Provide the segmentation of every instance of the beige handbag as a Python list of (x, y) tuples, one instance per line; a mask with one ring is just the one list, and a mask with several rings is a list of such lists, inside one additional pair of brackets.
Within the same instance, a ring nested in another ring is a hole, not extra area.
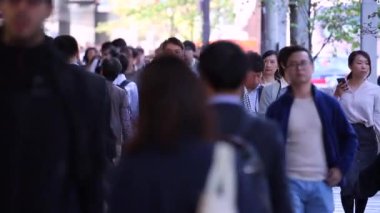
[(225, 142), (219, 142), (215, 145), (212, 164), (209, 170), (204, 190), (200, 198), (198, 205), (197, 213), (238, 213), (237, 202), (237, 175), (235, 155), (235, 150), (233, 146)]

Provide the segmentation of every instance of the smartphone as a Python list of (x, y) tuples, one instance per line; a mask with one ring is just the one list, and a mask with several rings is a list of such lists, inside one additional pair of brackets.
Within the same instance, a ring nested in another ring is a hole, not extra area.
[(346, 83), (346, 79), (344, 78), (338, 78), (337, 80), (338, 84), (342, 83)]

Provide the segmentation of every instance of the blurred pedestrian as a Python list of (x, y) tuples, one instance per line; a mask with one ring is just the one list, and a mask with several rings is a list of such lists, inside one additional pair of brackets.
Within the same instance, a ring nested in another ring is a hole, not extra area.
[(366, 52), (359, 50), (351, 53), (348, 59), (348, 64), (351, 71), (346, 80), (341, 81), (336, 88), (335, 95), (340, 103), (349, 121), (355, 129), (359, 139), (359, 147), (352, 167), (347, 174), (345, 184), (342, 188), (341, 193), (341, 200), (346, 213), (353, 212), (355, 202), (355, 213), (364, 213), (368, 201), (368, 197), (360, 195), (356, 187), (356, 183), (360, 172), (371, 164), (375, 159), (378, 152), (378, 148), (376, 132), (380, 133), (380, 87), (372, 83), (367, 80), (371, 73), (371, 61), (370, 56)]
[(131, 135), (131, 119), (129, 103), (127, 94), (125, 90), (120, 88), (112, 83), (118, 75), (122, 70), (122, 66), (117, 58), (107, 58), (103, 60), (101, 74), (106, 78), (107, 82), (107, 87), (110, 98), (111, 105), (110, 110), (111, 110), (110, 121), (110, 125), (114, 135), (116, 139), (115, 145), (115, 151), (116, 155), (114, 161), (118, 161), (121, 155), (121, 148), (124, 143), (126, 143)]
[(265, 115), (266, 112), (269, 106), (281, 96), (286, 93), (287, 88), (289, 85), (289, 77), (288, 77), (286, 72), (284, 71), (285, 67), (284, 57), (287, 55), (286, 50), (290, 47), (284, 47), (279, 51), (278, 58), (278, 71), (280, 78), (281, 79), (277, 79), (272, 83), (268, 85), (264, 86), (261, 97), (259, 103), (259, 115)]
[(3, 25), (0, 29), (0, 118), (0, 140), (2, 145), (0, 151), (0, 166), (2, 170), (0, 177), (0, 212), (22, 213), (27, 212), (52, 213), (83, 213), (87, 212), (100, 213), (104, 211), (104, 177), (107, 163), (106, 146), (114, 140), (109, 125), (109, 99), (105, 80), (98, 76), (85, 72), (81, 72), (69, 65), (61, 57), (54, 46), (52, 38), (46, 36), (42, 29), (44, 21), (52, 13), (54, 6), (52, 0), (17, 1), (11, 0), (1, 0), (0, 5), (3, 18)]
[(262, 73), (264, 65), (262, 58), (258, 53), (253, 52), (249, 52), (247, 55), (249, 63), (249, 69), (246, 75), (245, 81), (244, 84), (242, 100), (243, 100), (243, 105), (247, 112), (254, 116), (258, 116), (259, 103), (260, 97), (262, 93), (263, 87), (260, 83), (261, 81)]
[(357, 137), (352, 127), (348, 122), (338, 102), (332, 97), (320, 91), (311, 84), (311, 78), (314, 68), (312, 57), (308, 50), (299, 46), (292, 46), (287, 49), (284, 59), (285, 71), (289, 77), (290, 83), (287, 92), (276, 101), (268, 108), (267, 117), (276, 120), (281, 127), (286, 141), (286, 167), (290, 185), (291, 197), (293, 204), (294, 212), (318, 213), (322, 212), (331, 213), (334, 211), (334, 203), (332, 191), (332, 187), (338, 185), (342, 182), (342, 178), (349, 169), (352, 163), (357, 143)]
[[(250, 146), (258, 152), (264, 167), (266, 183), (259, 182), (260, 179), (254, 176), (250, 178), (253, 182), (252, 187), (242, 185), (243, 189), (239, 191), (240, 195), (246, 202), (247, 208), (254, 212), (292, 212), (289, 197), (289, 193), (285, 174), (283, 140), (281, 133), (274, 123), (250, 116), (244, 109), (241, 102), (241, 94), (246, 74), (249, 69), (249, 63), (246, 54), (235, 44), (228, 42), (216, 42), (204, 48), (200, 56), (200, 76), (205, 83), (209, 94), (209, 101), (212, 107), (216, 112), (217, 133), (223, 135), (232, 135), (242, 138), (248, 142)], [(250, 174), (243, 174), (249, 176)]]
[(174, 55), (182, 59), (184, 59), (184, 47), (182, 43), (178, 38), (174, 37), (170, 37), (162, 43), (162, 53), (165, 54), (169, 54)]
[(185, 60), (188, 64), (193, 72), (197, 75), (199, 75), (199, 69), (198, 71), (199, 62), (195, 57), (196, 48), (195, 44), (191, 41), (186, 40), (186, 41), (183, 42), (184, 50), (184, 56)]
[(164, 213), (179, 212), (195, 212), (203, 189), (212, 159), (214, 144), (208, 141), (212, 135), (209, 117), (210, 113), (206, 103), (206, 98), (200, 82), (183, 61), (174, 56), (163, 56), (157, 58), (147, 66), (141, 77), (140, 98), (140, 115), (138, 119), (138, 129), (134, 138), (123, 151), (123, 156), (112, 181), (113, 185), (109, 203), (109, 213), (125, 212), (132, 213), (151, 213), (160, 212)]

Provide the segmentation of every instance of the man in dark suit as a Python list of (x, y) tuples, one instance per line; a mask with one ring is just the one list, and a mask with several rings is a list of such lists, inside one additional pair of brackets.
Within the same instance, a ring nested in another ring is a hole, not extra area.
[[(258, 152), (263, 162), (269, 185), (270, 197), (271, 205), (273, 212), (292, 212), (289, 200), (289, 194), (284, 166), (284, 154), (283, 139), (280, 131), (274, 123), (267, 121), (254, 118), (247, 114), (242, 106), (240, 98), (244, 79), (249, 68), (248, 60), (245, 54), (237, 45), (227, 42), (217, 42), (207, 46), (200, 56), (200, 70), (201, 78), (205, 81), (210, 97), (210, 101), (216, 112), (216, 119), (219, 129), (219, 133), (225, 135), (238, 135), (242, 137), (247, 141), (251, 142), (253, 146)], [(261, 193), (255, 189), (251, 189), (256, 193)], [(257, 200), (252, 200), (252, 202), (257, 202)]]
[(0, 163), (2, 170), (0, 177), (0, 212), (8, 212), (17, 213), (26, 212), (55, 213), (104, 212), (104, 174), (108, 160), (114, 156), (114, 150), (107, 149), (113, 140), (109, 125), (110, 102), (104, 79), (84, 71), (76, 69), (65, 62), (61, 58), (52, 44), (52, 39), (44, 35), (43, 28), (43, 22), (51, 13), (53, 8), (52, 0), (1, 0), (0, 5), (4, 20), (0, 33)]

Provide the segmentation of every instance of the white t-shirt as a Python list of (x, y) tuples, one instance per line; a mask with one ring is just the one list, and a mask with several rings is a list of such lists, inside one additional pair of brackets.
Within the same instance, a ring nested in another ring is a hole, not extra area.
[(287, 173), (289, 177), (308, 181), (319, 181), (324, 180), (327, 176), (328, 170), (324, 146), (323, 139), (323, 130), (321, 121), (313, 99), (311, 98), (299, 99), (295, 99), (291, 108), (288, 126), (286, 150), (286, 163)]

